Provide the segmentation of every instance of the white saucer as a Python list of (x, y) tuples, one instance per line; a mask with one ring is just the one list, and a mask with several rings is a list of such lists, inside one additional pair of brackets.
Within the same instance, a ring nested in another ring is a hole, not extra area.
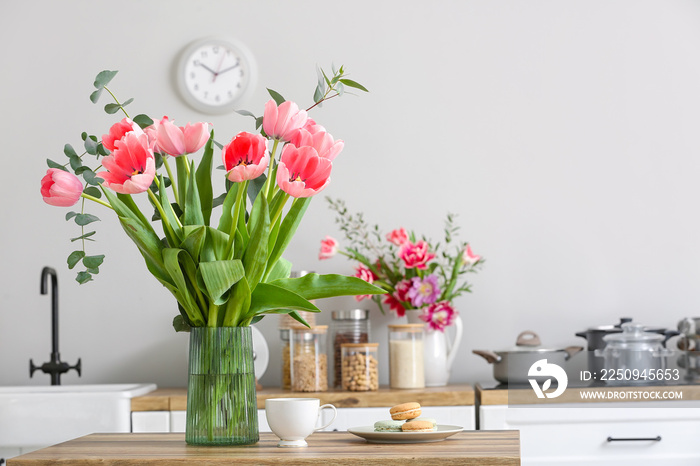
[(371, 443), (421, 443), (441, 441), (455, 434), (463, 431), (463, 427), (452, 425), (437, 425), (437, 430), (428, 432), (379, 432), (375, 431), (373, 426), (366, 426), (350, 428), (347, 432), (365, 439)]

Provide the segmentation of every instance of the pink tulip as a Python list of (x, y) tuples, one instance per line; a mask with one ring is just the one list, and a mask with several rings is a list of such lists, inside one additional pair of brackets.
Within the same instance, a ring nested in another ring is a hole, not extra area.
[(434, 330), (444, 331), (446, 327), (452, 324), (458, 313), (450, 304), (449, 301), (442, 301), (431, 305), (418, 317), (426, 323), (428, 328)]
[(308, 118), (306, 123), (305, 124), (302, 129), (303, 129), (307, 131), (312, 134), (315, 134), (319, 132), (326, 132), (326, 129), (322, 126), (317, 124), (312, 118)]
[(306, 146), (298, 148), (288, 143), (283, 149), (277, 171), (276, 181), (280, 188), (292, 197), (301, 198), (313, 196), (325, 188), (330, 182), (330, 174), (332, 167), (331, 161), (326, 158), (319, 157), (317, 151), (312, 147)]
[(327, 235), (321, 242), (321, 247), (318, 258), (321, 260), (328, 259), (336, 255), (338, 248), (338, 241), (332, 237)]
[(69, 207), (75, 205), (80, 198), (83, 190), (83, 184), (77, 176), (69, 172), (55, 168), (49, 168), (41, 181), (41, 192), (44, 202), (50, 205), (62, 207)]
[(134, 133), (127, 133), (124, 137), (116, 142), (116, 147), (112, 154), (102, 159), (102, 165), (108, 170), (99, 172), (96, 175), (104, 180), (103, 185), (118, 193), (125, 194), (134, 194), (144, 192), (149, 188), (155, 176), (155, 160), (153, 150), (145, 134), (138, 135)]
[(263, 173), (267, 167), (269, 162), (269, 156), (266, 145), (267, 141), (264, 137), (259, 134), (253, 134), (246, 132), (240, 132), (223, 149), (222, 156), (228, 179), (233, 182), (238, 182), (255, 179)]
[(386, 235), (386, 239), (393, 244), (397, 246), (400, 246), (409, 241), (408, 235), (405, 229), (402, 227), (392, 231)]
[[(319, 131), (312, 133), (305, 128), (302, 128), (295, 132), (290, 141), (294, 145), (297, 147), (308, 146), (314, 147), (320, 156), (328, 159), (332, 161), (342, 150), (344, 146), (344, 142), (342, 140), (334, 141), (333, 137), (328, 133), (324, 131)], [(318, 128), (323, 128), (317, 125), (316, 125)]]
[(464, 250), (462, 257), (462, 264), (466, 266), (472, 266), (476, 264), (481, 258), (480, 256), (473, 253), (470, 246), (471, 245), (467, 245)]
[[(378, 278), (368, 267), (363, 264), (359, 264), (356, 268), (356, 272), (354, 276), (360, 278), (365, 281), (371, 284)], [(368, 298), (373, 297), (370, 295), (359, 295), (355, 296), (356, 301), (361, 301)]]
[(140, 126), (128, 118), (125, 118), (111, 126), (109, 133), (102, 136), (102, 145), (110, 151), (115, 150), (115, 141), (120, 140), (126, 134), (133, 131), (139, 134), (144, 134), (140, 127)]
[(267, 136), (271, 138), (286, 141), (290, 141), (296, 132), (306, 124), (308, 116), (305, 110), (300, 110), (296, 103), (290, 101), (286, 101), (277, 106), (274, 100), (269, 100), (265, 105), (263, 119), (263, 128)]
[(414, 244), (410, 242), (404, 243), (399, 250), (399, 256), (404, 262), (405, 268), (414, 268), (423, 270), (427, 268), (426, 264), (435, 257), (435, 254), (428, 252), (428, 243), (421, 240)]
[(404, 317), (406, 309), (402, 303), (407, 302), (411, 302), (408, 293), (412, 287), (412, 280), (403, 279), (396, 284), (394, 293), (385, 295), (384, 299), (384, 303), (390, 306), (390, 309), (394, 310), (398, 317)]
[(188, 123), (185, 127), (177, 127), (166, 115), (156, 126), (156, 133), (157, 137), (156, 142), (160, 150), (172, 156), (179, 156), (196, 152), (204, 146), (209, 138), (209, 129), (207, 123), (198, 123), (192, 124)]

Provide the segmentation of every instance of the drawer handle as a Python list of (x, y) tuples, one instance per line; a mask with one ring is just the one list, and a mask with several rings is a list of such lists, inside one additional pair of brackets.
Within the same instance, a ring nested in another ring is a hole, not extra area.
[(608, 442), (625, 441), (652, 441), (659, 442), (663, 439), (662, 438), (661, 436), (644, 438), (620, 438), (610, 437), (610, 435), (607, 439)]

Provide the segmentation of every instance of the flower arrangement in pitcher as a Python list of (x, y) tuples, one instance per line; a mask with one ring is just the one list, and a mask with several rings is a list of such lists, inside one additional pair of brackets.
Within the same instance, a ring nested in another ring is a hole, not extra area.
[(469, 244), (462, 241), (454, 243), (459, 227), (454, 223), (455, 214), (447, 214), (444, 231), (444, 243), (431, 244), (430, 240), (424, 237), (418, 238), (414, 232), (399, 228), (383, 236), (377, 225), (369, 226), (361, 213), (355, 214), (349, 213), (343, 201), (328, 199), (330, 206), (337, 214), (336, 220), (350, 246), (341, 249), (337, 239), (327, 235), (321, 242), (319, 260), (329, 259), (339, 253), (357, 262), (355, 276), (388, 292), (383, 297), (372, 295), (356, 295), (358, 301), (369, 298), (373, 299), (384, 314), (384, 306), (388, 306), (399, 317), (404, 316), (407, 310), (421, 309), (420, 317), (430, 329), (443, 331), (448, 326), (452, 324), (457, 314), (452, 301), (465, 292), (471, 292), (471, 286), (465, 280), (466, 273), (476, 273), (484, 261), (479, 255), (474, 254)]
[[(268, 314), (287, 313), (304, 324), (297, 311), (320, 311), (310, 300), (331, 296), (385, 293), (380, 289), (356, 277), (310, 274), (300, 278), (289, 278), (292, 264), (282, 257), (314, 195), (328, 186), (334, 160), (345, 146), (307, 115), (307, 111), (351, 88), (367, 91), (361, 84), (347, 78), (342, 66), (330, 76), (320, 69), (313, 104), (305, 111), (273, 90), (260, 118), (245, 110), (238, 113), (254, 117), (257, 132), (239, 132), (224, 145), (217, 142), (210, 124), (200, 122), (179, 126), (166, 116), (155, 120), (143, 114), (130, 118), (125, 107), (134, 100), (119, 101), (107, 86), (118, 72), (105, 70), (97, 75), (90, 98), (95, 104), (105, 90), (115, 99), (104, 107), (107, 114), (124, 113), (124, 117), (99, 137), (82, 133), (84, 152), (80, 154), (68, 143), (63, 150), (69, 161), (63, 164), (48, 160), (49, 169), (41, 182), (41, 193), (46, 203), (67, 208), (82, 201), (79, 212), (69, 211), (65, 217), (81, 227), (81, 234), (71, 240), (82, 245), (66, 259), (71, 270), (80, 263), (84, 266), (75, 279), (82, 284), (91, 281), (104, 261), (104, 255), (87, 254), (86, 245), (97, 232), (85, 230), (100, 218), (85, 211), (86, 201), (97, 203), (116, 214), (127, 236), (136, 244), (150, 273), (175, 296), (180, 312), (172, 324), (180, 331), (196, 326), (224, 327), (248, 326)], [(213, 179), (214, 151), (219, 151), (224, 170), (218, 177), (223, 194), (215, 197)], [(188, 158), (203, 149), (198, 165)], [(217, 224), (212, 215), (216, 207), (222, 207)]]

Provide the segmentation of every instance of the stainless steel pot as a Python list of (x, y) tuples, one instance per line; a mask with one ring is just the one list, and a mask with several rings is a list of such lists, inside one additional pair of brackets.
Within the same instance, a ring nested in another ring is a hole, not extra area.
[(515, 348), (501, 351), (479, 350), (473, 350), (473, 353), (480, 356), (493, 365), (494, 377), (498, 382), (513, 384), (528, 384), (528, 371), (533, 364), (539, 360), (546, 359), (548, 363), (552, 363), (561, 366), (575, 354), (584, 349), (580, 346), (572, 346), (564, 348), (552, 348), (542, 347), (538, 335), (531, 331), (525, 331), (517, 336)]
[[(588, 360), (588, 371), (599, 373), (604, 367), (604, 359), (595, 355), (595, 351), (604, 349), (606, 344), (604, 338), (609, 335), (618, 334), (622, 332), (622, 325), (629, 322), (632, 322), (632, 318), (622, 317), (619, 323), (612, 325), (593, 327), (581, 332), (574, 334), (587, 340)], [(667, 340), (680, 333), (678, 331), (655, 327), (644, 327), (645, 332), (655, 333), (664, 336), (661, 345), (665, 347)]]
[[(646, 331), (644, 326), (630, 322), (621, 325), (622, 332), (605, 336), (604, 340), (606, 344), (604, 349), (599, 349), (595, 351), (596, 356), (602, 357), (604, 362), (604, 370), (596, 374), (597, 379), (604, 379), (608, 384), (615, 385), (641, 384), (648, 383), (659, 383), (656, 379), (657, 371), (667, 369), (667, 359), (673, 352), (663, 347), (665, 335)], [(653, 379), (649, 375), (650, 371), (654, 373)]]

